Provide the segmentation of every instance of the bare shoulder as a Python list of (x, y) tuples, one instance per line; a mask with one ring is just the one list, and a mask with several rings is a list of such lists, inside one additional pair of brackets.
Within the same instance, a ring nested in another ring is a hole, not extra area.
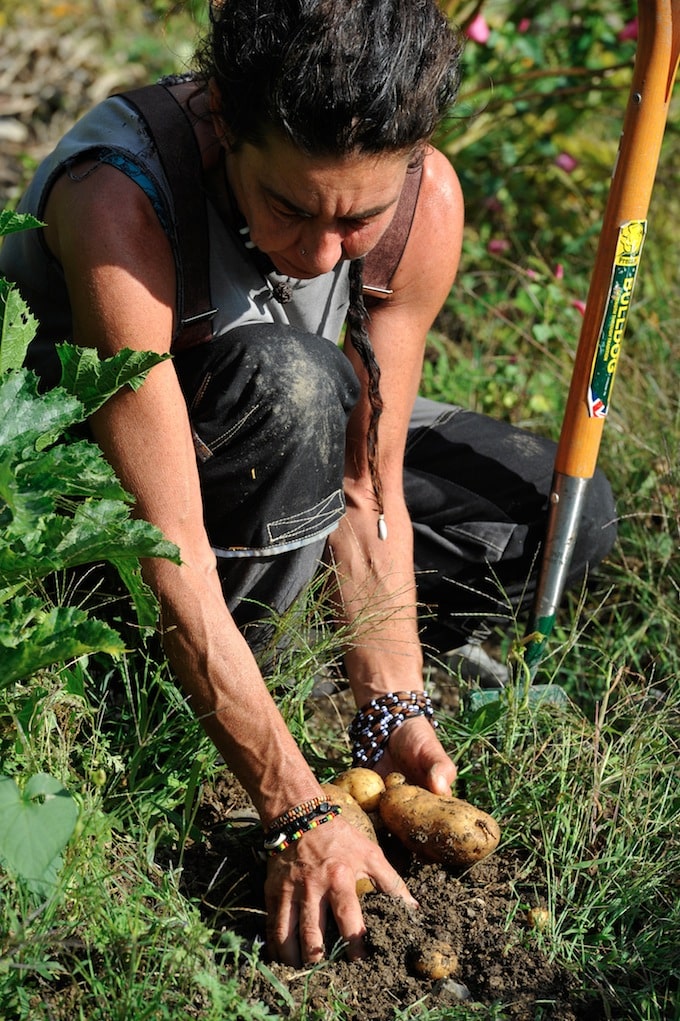
[(420, 192), (411, 230), (402, 260), (394, 278), (395, 297), (401, 293), (405, 295), (414, 288), (426, 287), (435, 300), (443, 300), (451, 285), (457, 271), (462, 243), (464, 219), (464, 202), (458, 177), (449, 159), (442, 153), (430, 147), (425, 154)]
[(114, 167), (88, 159), (73, 164), (54, 184), (45, 209), (45, 242), (63, 269), (72, 309), (74, 336), (79, 343), (97, 347), (108, 355), (122, 346), (141, 346), (162, 350), (169, 350), (175, 302), (176, 278), (172, 249), (150, 201), (139, 186)]
[(75, 240), (77, 251), (84, 245), (99, 250), (105, 245), (129, 246), (134, 239), (147, 240), (155, 233), (164, 234), (149, 201), (137, 184), (118, 169), (86, 156), (70, 165), (56, 180), (51, 190), (45, 209), (45, 239), (56, 258), (61, 261), (69, 258), (71, 245)]
[(425, 226), (432, 230), (436, 223), (449, 229), (454, 226), (462, 230), (464, 215), (464, 205), (462, 192), (459, 180), (451, 161), (441, 152), (433, 148), (429, 148), (424, 159), (421, 189), (414, 228)]

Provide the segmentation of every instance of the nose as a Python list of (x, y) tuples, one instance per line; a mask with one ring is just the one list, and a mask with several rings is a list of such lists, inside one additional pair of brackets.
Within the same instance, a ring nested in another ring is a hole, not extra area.
[(309, 271), (321, 275), (331, 271), (343, 256), (343, 236), (340, 231), (332, 230), (324, 230), (316, 232), (308, 232), (301, 238), (300, 252)]

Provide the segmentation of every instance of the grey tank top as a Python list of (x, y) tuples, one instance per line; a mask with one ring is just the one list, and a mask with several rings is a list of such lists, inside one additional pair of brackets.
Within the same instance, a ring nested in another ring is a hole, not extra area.
[[(349, 262), (342, 262), (330, 273), (308, 280), (296, 280), (273, 273), (264, 275), (257, 267), (235, 230), (227, 226), (208, 198), (207, 205), (211, 299), (216, 311), (212, 320), (213, 336), (219, 336), (238, 326), (254, 323), (288, 324), (338, 343), (349, 303)], [(139, 113), (123, 97), (111, 97), (91, 110), (64, 136), (51, 154), (42, 162), (18, 208), (42, 219), (49, 192), (56, 178), (87, 153), (99, 161), (90, 173), (96, 173), (100, 162), (113, 164), (135, 181), (148, 195), (173, 246), (175, 262), (179, 265), (172, 229), (174, 219), (173, 196), (152, 137)], [(62, 268), (49, 252), (38, 229), (8, 236), (0, 250), (0, 273), (16, 283), (41, 325), (29, 355), (29, 364), (51, 384), (58, 369), (53, 345), (71, 338), (71, 313)], [(273, 296), (276, 284), (287, 283), (291, 298), (283, 304)]]

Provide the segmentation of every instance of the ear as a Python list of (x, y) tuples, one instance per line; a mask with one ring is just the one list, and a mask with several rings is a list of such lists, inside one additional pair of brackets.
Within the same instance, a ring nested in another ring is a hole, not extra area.
[(215, 133), (221, 144), (229, 151), (232, 147), (233, 141), (233, 137), (227, 127), (222, 115), (222, 102), (220, 92), (216, 82), (214, 78), (210, 78), (208, 85), (209, 93), (209, 106)]

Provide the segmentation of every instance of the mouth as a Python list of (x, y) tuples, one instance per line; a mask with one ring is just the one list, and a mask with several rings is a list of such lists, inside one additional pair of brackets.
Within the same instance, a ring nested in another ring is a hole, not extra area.
[(308, 271), (278, 254), (268, 256), (269, 257), (277, 273), (297, 279), (305, 280), (313, 278), (321, 274)]

